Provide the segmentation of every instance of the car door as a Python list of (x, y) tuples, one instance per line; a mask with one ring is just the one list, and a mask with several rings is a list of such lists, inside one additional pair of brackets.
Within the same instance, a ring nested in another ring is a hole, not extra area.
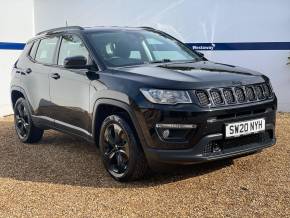
[(56, 36), (52, 36), (36, 40), (33, 44), (29, 54), (28, 55), (28, 60), (25, 65), (25, 69), (22, 70), (21, 75), (22, 79), (23, 87), (33, 110), (33, 115), (40, 117), (49, 121), (51, 116), (50, 111), (51, 101), (50, 103), (49, 84), (49, 75), (51, 71), (53, 63), (58, 40), (60, 38)]
[(57, 65), (54, 69), (50, 76), (50, 92), (51, 100), (53, 105), (52, 116), (55, 121), (55, 127), (62, 130), (84, 136), (90, 136), (91, 119), (89, 113), (90, 82), (91, 83), (87, 75), (88, 70), (84, 69), (68, 69), (63, 66), (65, 58), (76, 56), (85, 56), (89, 61), (89, 53), (80, 37), (76, 35), (64, 35), (60, 42), (57, 61)]

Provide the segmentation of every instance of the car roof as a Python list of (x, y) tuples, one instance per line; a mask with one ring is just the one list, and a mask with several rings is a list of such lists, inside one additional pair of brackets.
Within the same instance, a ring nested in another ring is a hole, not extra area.
[(150, 29), (155, 30), (151, 27), (130, 27), (124, 26), (126, 27), (116, 26), (98, 26), (94, 27), (86, 27), (82, 29), (86, 32), (90, 32), (105, 31), (114, 31), (131, 30), (135, 30)]
[(115, 31), (134, 30), (153, 30), (158, 31), (153, 28), (144, 26), (145, 27), (130, 27), (124, 26), (126, 27), (116, 26), (98, 26), (90, 27), (72, 26), (69, 26), (65, 27), (60, 27), (58, 28), (50, 29), (37, 33), (35, 37), (28, 41), (32, 41), (36, 39), (41, 38), (45, 36), (48, 36), (61, 33), (67, 33), (86, 32), (94, 32), (111, 31)]

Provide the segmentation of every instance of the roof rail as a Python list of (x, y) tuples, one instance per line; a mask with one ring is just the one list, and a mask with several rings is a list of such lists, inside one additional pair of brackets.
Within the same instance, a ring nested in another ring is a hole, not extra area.
[(84, 28), (80, 26), (68, 26), (66, 27), (61, 27), (47, 30), (43, 31), (40, 32), (35, 35), (49, 34), (61, 32), (69, 30), (84, 30)]
[(157, 30), (155, 28), (146, 26), (143, 26), (139, 27), (139, 28), (151, 30)]

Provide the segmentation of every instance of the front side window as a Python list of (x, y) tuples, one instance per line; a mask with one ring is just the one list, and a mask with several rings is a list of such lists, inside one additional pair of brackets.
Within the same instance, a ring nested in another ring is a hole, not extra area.
[(38, 46), (38, 41), (34, 41), (36, 42), (33, 42), (33, 44), (29, 54), (30, 57), (34, 59), (35, 57)]
[(164, 34), (143, 30), (127, 30), (117, 31), (111, 30), (113, 31), (104, 31), (88, 33), (89, 39), (95, 50), (98, 55), (107, 66), (112, 67), (135, 65), (158, 62), (183, 61), (194, 61), (202, 59), (198, 55), (179, 42)]
[(74, 35), (66, 35), (64, 36), (63, 36), (59, 53), (58, 64), (59, 65), (64, 65), (64, 60), (69, 57), (80, 56), (84, 56), (88, 61), (89, 55), (89, 54), (85, 46), (79, 37), (78, 37)]
[(46, 38), (41, 40), (38, 47), (35, 58), (36, 61), (41, 63), (48, 64), (53, 64), (54, 54), (58, 39), (58, 37), (53, 37), (49, 38)]

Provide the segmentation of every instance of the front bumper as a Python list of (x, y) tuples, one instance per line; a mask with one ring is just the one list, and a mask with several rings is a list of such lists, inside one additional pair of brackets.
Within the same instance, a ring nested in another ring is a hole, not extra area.
[(202, 139), (198, 144), (193, 147), (189, 149), (177, 150), (166, 150), (147, 148), (146, 151), (147, 156), (151, 161), (163, 163), (180, 164), (189, 164), (206, 162), (221, 159), (252, 153), (270, 147), (274, 145), (277, 139), (272, 139), (268, 141), (261, 143), (256, 143), (246, 144), (242, 146), (234, 147), (225, 151), (216, 152), (210, 153), (206, 153), (202, 151), (204, 147), (208, 145), (212, 140), (222, 139), (222, 135), (211, 135)]
[[(156, 162), (180, 164), (186, 164), (197, 163), (237, 156), (255, 152), (274, 145), (276, 141), (275, 136), (275, 126), (277, 98), (272, 101), (259, 104), (247, 105), (239, 107), (217, 109), (208, 111), (201, 109), (192, 111), (189, 109), (183, 110), (179, 107), (178, 111), (172, 110), (153, 109), (140, 111), (137, 117), (144, 137), (142, 143), (144, 152), (149, 162)], [(266, 128), (265, 132), (232, 139), (226, 139), (224, 135), (226, 123), (236, 122), (250, 120), (260, 118), (265, 118), (266, 122)], [(179, 141), (173, 140), (163, 140), (157, 132), (155, 127), (157, 123), (196, 124), (197, 128), (189, 132), (184, 140)], [(218, 144), (220, 148), (217, 152), (214, 148)]]

